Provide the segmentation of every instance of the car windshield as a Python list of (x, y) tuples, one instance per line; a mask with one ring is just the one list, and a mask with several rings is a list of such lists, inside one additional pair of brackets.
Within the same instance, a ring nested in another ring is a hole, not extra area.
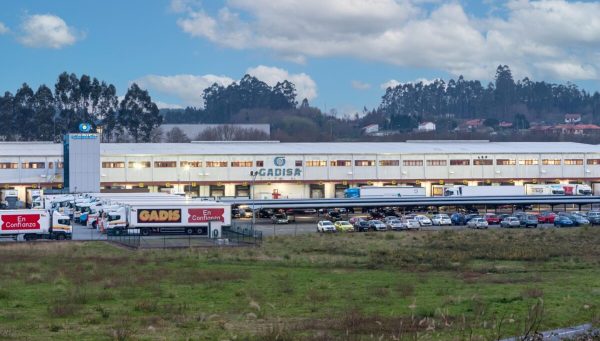
[(322, 225), (324, 225), (328, 226), (333, 225), (332, 223), (328, 221), (324, 221), (323, 223), (322, 221)]
[(339, 224), (342, 225), (349, 225), (351, 224), (347, 221), (340, 221)]

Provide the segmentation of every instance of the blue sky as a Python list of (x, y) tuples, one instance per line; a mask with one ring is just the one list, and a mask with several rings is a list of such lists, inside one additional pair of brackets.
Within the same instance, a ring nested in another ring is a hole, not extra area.
[(132, 81), (138, 81), (162, 105), (201, 105), (201, 90), (214, 81), (226, 84), (249, 72), (272, 84), (284, 77), (292, 79), (313, 105), (346, 113), (377, 106), (383, 93), (382, 84), (455, 77), (459, 74), (488, 81), (492, 78), (496, 66), (501, 63), (510, 65), (517, 78), (525, 77), (560, 82), (571, 81), (591, 91), (599, 90), (600, 64), (600, 6), (597, 2), (541, 1), (492, 1), (376, 0), (369, 2), (362, 0), (232, 0), (225, 1), (173, 0), (143, 0), (63, 1), (23, 0), (4, 3), (0, 16), (0, 90), (14, 92), (24, 81), (35, 87), (42, 83), (53, 85), (58, 74), (63, 71), (88, 74), (116, 85), (121, 96)]

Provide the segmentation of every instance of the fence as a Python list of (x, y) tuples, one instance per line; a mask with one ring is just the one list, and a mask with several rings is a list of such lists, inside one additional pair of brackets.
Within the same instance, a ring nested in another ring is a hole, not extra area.
[(138, 233), (131, 233), (123, 232), (117, 235), (110, 233), (107, 236), (107, 240), (121, 245), (137, 249), (144, 248), (144, 249), (161, 248), (188, 248), (240, 246), (245, 246), (260, 245), (262, 241), (262, 233), (259, 231), (255, 231), (244, 226), (235, 225), (237, 226), (223, 227), (221, 238), (212, 239), (205, 235), (184, 235), (166, 234), (143, 236)]

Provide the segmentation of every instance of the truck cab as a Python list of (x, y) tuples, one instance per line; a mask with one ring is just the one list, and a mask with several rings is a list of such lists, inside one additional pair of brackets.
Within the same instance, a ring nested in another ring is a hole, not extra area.
[(11, 189), (5, 189), (1, 191), (1, 200), (0, 205), (2, 209), (16, 209), (18, 205), (18, 194), (17, 190)]
[(26, 202), (26, 207), (29, 208), (42, 208), (42, 197), (43, 191), (39, 189), (27, 189)]
[(51, 234), (54, 239), (61, 240), (68, 239), (72, 239), (72, 227), (70, 217), (61, 213), (55, 210), (52, 215), (52, 221)]

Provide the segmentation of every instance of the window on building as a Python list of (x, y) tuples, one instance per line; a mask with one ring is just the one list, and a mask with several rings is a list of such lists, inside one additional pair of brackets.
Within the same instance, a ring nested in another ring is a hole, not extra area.
[(469, 166), (470, 164), (470, 160), (468, 159), (453, 159), (455, 160), (450, 160), (450, 165), (453, 166)]
[(180, 161), (180, 167), (187, 168), (198, 168), (202, 167), (202, 161)]
[(264, 161), (260, 160), (258, 161), (256, 161), (256, 167), (264, 167)]
[(564, 165), (583, 165), (583, 159), (565, 159), (564, 161)]
[(600, 159), (588, 159), (587, 162), (588, 165), (600, 165)]
[(516, 160), (514, 159), (497, 159), (496, 162), (497, 165), (516, 165)]
[(301, 160), (296, 160), (295, 162), (295, 166), (298, 167), (302, 167), (303, 165), (303, 161)]
[(105, 161), (107, 162), (102, 162), (102, 168), (125, 168), (125, 164), (124, 162), (114, 161)]
[(355, 160), (355, 166), (375, 166), (375, 160)]
[(45, 163), (43, 162), (23, 162), (22, 164), (22, 168), (25, 169), (44, 169), (45, 167)]
[(519, 160), (519, 165), (538, 165), (538, 160), (536, 159), (526, 159), (522, 160)]
[(151, 166), (151, 165), (150, 161), (129, 161), (128, 164), (128, 168), (150, 168)]
[(542, 162), (543, 165), (561, 165), (561, 160), (559, 159), (543, 159)]
[(333, 160), (330, 162), (331, 166), (336, 167), (350, 167), (351, 165), (351, 160)]
[(403, 160), (403, 166), (423, 166), (423, 160)]
[(154, 167), (157, 168), (173, 168), (177, 167), (177, 162), (175, 161), (155, 161), (154, 163)]
[(231, 163), (231, 167), (252, 167), (252, 161), (232, 161)]
[(379, 162), (379, 166), (399, 166), (399, 160), (380, 160)]
[(473, 161), (473, 165), (493, 165), (493, 160), (489, 159), (474, 159)]
[(18, 167), (18, 163), (14, 162), (1, 162), (0, 165), (0, 169), (17, 169)]
[(227, 167), (227, 162), (225, 161), (206, 161), (206, 167), (219, 168)]
[(427, 166), (446, 166), (447, 164), (447, 160), (427, 160)]
[(327, 166), (327, 162), (324, 160), (310, 160), (306, 161), (306, 166), (309, 167), (323, 167)]

